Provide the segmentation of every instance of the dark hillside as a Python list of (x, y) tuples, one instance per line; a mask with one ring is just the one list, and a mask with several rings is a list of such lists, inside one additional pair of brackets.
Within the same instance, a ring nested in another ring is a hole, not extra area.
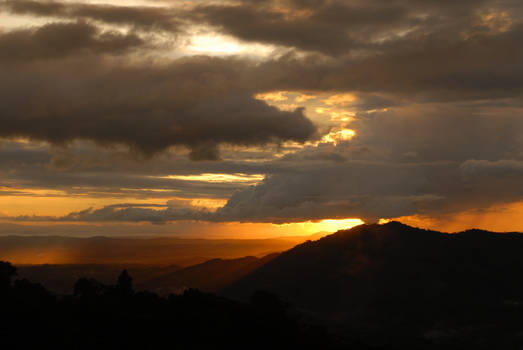
[(137, 286), (163, 295), (174, 292), (179, 292), (189, 288), (195, 288), (209, 292), (216, 292), (233, 283), (278, 256), (278, 253), (273, 253), (262, 258), (258, 258), (251, 256), (235, 259), (213, 259), (200, 264), (169, 272), (143, 282), (143, 283)]
[[(304, 243), (286, 252), (226, 289), (226, 295), (244, 298), (255, 290), (261, 289), (276, 293), (296, 306), (311, 311), (331, 321), (355, 327), (406, 327), (411, 331), (427, 332), (434, 328), (457, 329), (461, 327), (500, 327), (521, 319), (523, 300), (523, 235), (515, 233), (500, 234), (477, 230), (472, 230), (456, 234), (448, 234), (414, 228), (395, 222), (383, 225), (363, 225), (325, 237), (317, 241)], [(503, 327), (507, 330), (514, 326)]]

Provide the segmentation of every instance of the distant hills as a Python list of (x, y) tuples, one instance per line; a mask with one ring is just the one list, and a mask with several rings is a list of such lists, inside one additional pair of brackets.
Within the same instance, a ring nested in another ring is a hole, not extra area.
[(172, 265), (187, 266), (201, 263), (211, 259), (234, 259), (249, 256), (261, 257), (271, 253), (285, 251), (308, 239), (318, 237), (314, 235), (310, 237), (301, 237), (297, 236), (265, 239), (200, 239), (178, 238), (116, 238), (102, 237), (80, 238), (53, 236), (0, 236), (0, 258), (16, 265), (42, 264), (121, 265), (147, 265), (168, 266)]

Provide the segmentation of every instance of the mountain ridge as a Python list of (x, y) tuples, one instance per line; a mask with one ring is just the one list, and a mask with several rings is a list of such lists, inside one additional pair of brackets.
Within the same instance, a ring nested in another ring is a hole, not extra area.
[(298, 308), (308, 310), (328, 320), (354, 325), (370, 324), (395, 321), (398, 325), (416, 318), (421, 320), (419, 326), (429, 327), (438, 320), (445, 322), (463, 322), (472, 315), (477, 315), (478, 311), (487, 308), (498, 310), (523, 302), (523, 281), (519, 278), (523, 273), (523, 235), (519, 233), (496, 233), (480, 230), (469, 230), (452, 234), (415, 228), (398, 222), (384, 224), (364, 224), (348, 230), (343, 230), (316, 241), (308, 241), (284, 252), (274, 259), (223, 290), (224, 295), (245, 300), (255, 290), (265, 290), (278, 295)]

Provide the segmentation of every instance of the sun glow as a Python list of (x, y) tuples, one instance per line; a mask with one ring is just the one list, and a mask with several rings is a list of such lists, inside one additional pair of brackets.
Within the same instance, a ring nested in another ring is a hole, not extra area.
[(356, 134), (355, 130), (349, 129), (343, 129), (341, 130), (332, 132), (322, 137), (322, 142), (328, 143), (332, 143), (336, 145), (340, 142), (347, 141), (353, 138)]
[(356, 226), (360, 225), (365, 223), (361, 219), (353, 218), (346, 219), (327, 219), (315, 222), (311, 221), (304, 222), (298, 223), (293, 223), (278, 225), (274, 225), (280, 227), (286, 227), (293, 231), (300, 231), (304, 234), (310, 234), (322, 232), (327, 232), (331, 233), (335, 232), (339, 230), (349, 229)]
[(204, 173), (197, 175), (171, 175), (160, 178), (180, 180), (187, 181), (200, 181), (218, 183), (257, 183), (263, 180), (266, 177), (262, 174), (252, 174), (236, 173), (232, 174), (218, 173)]
[(199, 32), (191, 34), (188, 40), (189, 44), (182, 49), (187, 54), (201, 54), (222, 56), (227, 55), (245, 55), (250, 56), (265, 57), (269, 55), (274, 51), (274, 47), (270, 45), (247, 43), (242, 42), (232, 37), (210, 32)]

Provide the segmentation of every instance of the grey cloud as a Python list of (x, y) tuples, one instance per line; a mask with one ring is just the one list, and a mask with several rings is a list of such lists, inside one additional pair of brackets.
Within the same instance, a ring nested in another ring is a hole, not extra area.
[[(518, 182), (523, 179), (523, 160), (512, 160), (504, 159), (502, 160), (491, 161), (485, 160), (468, 160), (462, 164), (460, 167), (465, 180), (469, 181), (475, 178), (484, 176), (497, 178), (501, 177), (503, 181), (507, 181), (507, 177), (516, 177)], [(518, 186), (523, 189), (523, 181)], [(518, 188), (517, 184), (515, 188)]]
[(5, 219), (16, 222), (112, 222), (147, 222), (161, 224), (171, 221), (190, 220), (201, 220), (207, 218), (210, 212), (206, 210), (200, 209), (168, 207), (164, 209), (157, 209), (166, 205), (144, 204), (123, 203), (108, 206), (98, 209), (89, 208), (78, 212), (73, 212), (61, 217), (45, 216), (39, 216), (35, 215), (31, 216), (3, 217)]
[(451, 162), (430, 164), (376, 163), (350, 161), (342, 163), (324, 162), (310, 163), (300, 172), (276, 174), (271, 176), (260, 184), (238, 191), (230, 197), (226, 205), (215, 212), (172, 206), (166, 208), (150, 207), (139, 205), (115, 205), (96, 210), (90, 209), (60, 217), (21, 217), (9, 219), (23, 221), (119, 221), (163, 223), (173, 221), (193, 220), (215, 222), (230, 221), (284, 223), (337, 218), (358, 217), (370, 222), (380, 219), (417, 214), (431, 216), (439, 216), (465, 210), (487, 208), (495, 204), (501, 204), (521, 200), (523, 193), (519, 176), (513, 176), (512, 180), (485, 178), (463, 179), (461, 172), (462, 165)]
[(520, 136), (520, 131), (523, 127), (523, 120), (520, 109), (504, 108), (490, 108), (471, 106), (464, 106), (448, 103), (438, 104), (412, 104), (383, 111), (360, 115), (350, 126), (357, 131), (357, 135), (353, 142), (367, 146), (370, 152), (365, 155), (374, 159), (384, 159), (384, 157), (398, 161), (434, 162), (441, 161), (453, 161), (460, 162), (470, 159), (496, 160), (501, 158), (518, 158), (523, 147), (523, 141)]
[(12, 13), (27, 15), (40, 16), (59, 17), (69, 19), (89, 19), (119, 25), (129, 25), (141, 29), (150, 31), (155, 30), (165, 30), (171, 32), (178, 32), (180, 29), (180, 22), (169, 8), (157, 7), (131, 6), (117, 6), (111, 5), (50, 1), (9, 0), (1, 4), (4, 8)]
[(368, 94), (387, 94), (404, 102), (449, 102), (494, 99), (519, 98), (523, 92), (523, 65), (520, 59), (523, 50), (519, 44), (523, 38), (523, 27), (517, 25), (509, 32), (463, 40), (450, 40), (446, 37), (440, 38), (414, 38), (404, 46), (399, 44), (374, 55), (359, 57), (342, 57), (335, 59), (326, 59), (313, 55), (303, 58), (299, 56), (288, 55), (272, 61), (265, 62), (262, 68), (257, 72), (259, 80), (274, 89), (293, 90), (307, 89), (313, 91), (350, 91)]
[(346, 162), (342, 163), (320, 163), (315, 166), (309, 165), (308, 169), (298, 174), (288, 174), (274, 175), (259, 185), (238, 192), (231, 197), (226, 205), (215, 213), (219, 217), (244, 221), (281, 222), (305, 221), (311, 219), (358, 217), (372, 222), (381, 217), (391, 217), (416, 213), (427, 203), (444, 199), (437, 193), (432, 193), (431, 188), (427, 186), (428, 173), (433, 172), (446, 178), (450, 176), (448, 167), (401, 165), (390, 163)]
[[(198, 24), (204, 20), (241, 39), (259, 42), (267, 42), (316, 52), (316, 54), (289, 54), (269, 60), (242, 73), (247, 78), (242, 83), (244, 89), (263, 91), (279, 89), (358, 92), (377, 97), (386, 92), (388, 100), (401, 98), (410, 101), (457, 101), (517, 97), (523, 93), (523, 66), (520, 59), (523, 28), (520, 19), (523, 9), (520, 1), (422, 1), (414, 0), (392, 1), (373, 0), (348, 3), (344, 1), (301, 2), (245, 1), (233, 6), (225, 4), (199, 5), (187, 10), (150, 9), (167, 18), (180, 16), (189, 23)], [(45, 14), (55, 7), (65, 6), (69, 9), (82, 4), (39, 3), (25, 0), (5, 3), (10, 7)], [(139, 7), (126, 8), (85, 5), (92, 11), (112, 11), (126, 17), (126, 11), (135, 11), (149, 17), (148, 11)], [(373, 99), (370, 104), (389, 104), (386, 100)], [(140, 24), (156, 23), (155, 18), (145, 18)], [(324, 57), (332, 53), (333, 57)]]
[[(27, 190), (36, 189), (47, 189), (63, 191), (63, 196), (87, 195), (93, 197), (110, 197), (157, 198), (162, 199), (175, 197), (190, 198), (228, 198), (234, 191), (249, 185), (249, 183), (237, 182), (221, 182), (189, 181), (166, 177), (170, 175), (198, 175), (204, 173), (223, 173), (264, 174), (282, 170), (266, 162), (254, 162), (241, 160), (203, 161), (193, 162), (180, 150), (168, 151), (149, 158), (130, 153), (124, 148), (103, 148), (87, 142), (75, 142), (66, 148), (10, 141), (2, 141), (0, 145), (0, 180), (1, 186), (9, 185), (14, 188)], [(250, 158), (249, 151), (246, 157)]]
[(204, 217), (208, 212), (203, 210), (172, 208), (168, 207), (162, 210), (155, 210), (155, 205), (146, 205), (120, 204), (105, 207), (97, 210), (89, 209), (83, 211), (72, 213), (58, 219), (58, 221), (81, 221), (85, 222), (96, 221), (125, 221), (138, 222), (145, 221), (155, 223), (164, 223), (168, 221), (174, 221), (183, 220), (188, 218), (196, 219), (199, 217)]
[(261, 185), (240, 191), (231, 197), (226, 205), (217, 211), (215, 218), (226, 221), (297, 222), (316, 219), (358, 217), (370, 222), (375, 221), (380, 218), (390, 218), (417, 214), (435, 216), (473, 209), (484, 209), (496, 204), (502, 204), (521, 200), (523, 193), (520, 178), (515, 177), (510, 181), (497, 179), (493, 182), (486, 179), (462, 180), (458, 164), (425, 165), (421, 164), (408, 165), (386, 164), (369, 166), (348, 163), (329, 169), (322, 163), (322, 172), (309, 171), (299, 175), (293, 174), (274, 176)]
[(306, 148), (285, 158), (282, 162), (293, 162), (296, 168), (294, 172), (273, 174), (259, 185), (241, 190), (234, 194), (225, 206), (217, 211), (215, 217), (249, 221), (288, 222), (314, 219), (358, 217), (373, 221), (377, 219), (419, 214), (431, 216), (473, 209), (483, 209), (491, 206), (522, 200), (523, 188), (521, 184), (522, 141), (523, 120), (519, 112), (504, 108), (482, 109), (445, 104), (441, 105), (420, 105), (405, 107), (358, 117), (352, 125), (357, 131), (356, 137), (337, 146), (327, 145)]
[[(350, 52), (379, 54), (391, 48), (391, 45), (404, 44), (406, 41), (413, 45), (425, 41), (434, 33), (445, 33), (450, 41), (460, 36), (456, 34), (462, 30), (472, 27), (477, 31), (483, 29), (481, 23), (477, 23), (476, 15), (482, 10), (507, 11), (514, 13), (522, 8), (517, 1), (420, 1), (416, 0), (388, 1), (377, 0), (369, 1), (275, 1), (245, 1), (233, 4), (218, 4), (196, 7), (193, 11), (194, 16), (209, 23), (226, 32), (244, 40), (262, 42), (294, 47), (302, 50), (318, 52), (331, 55), (339, 55)], [(454, 33), (453, 37), (448, 34)]]
[(0, 100), (4, 104), (0, 116), (3, 124), (0, 135), (4, 137), (23, 136), (56, 144), (65, 144), (76, 139), (92, 140), (102, 144), (123, 144), (147, 154), (152, 154), (176, 145), (185, 146), (192, 150), (192, 158), (197, 159), (216, 159), (218, 155), (217, 147), (221, 144), (249, 146), (288, 141), (304, 142), (315, 137), (316, 129), (310, 120), (305, 117), (301, 109), (289, 112), (279, 110), (253, 98), (251, 94), (243, 91), (244, 86), (239, 75), (246, 69), (247, 62), (205, 57), (178, 60), (168, 64), (126, 64), (118, 60), (114, 62), (94, 57), (15, 67), (0, 67), (0, 77), (4, 83), (0, 88)]
[(108, 31), (101, 31), (93, 25), (85, 22), (75, 22), (73, 23), (55, 23), (47, 24), (41, 27), (11, 31), (0, 34), (0, 62), (9, 63), (18, 63), (22, 61), (31, 61), (41, 59), (49, 59), (62, 58), (73, 55), (88, 54), (120, 54), (144, 45), (143, 39), (133, 34), (126, 35)]
[[(14, 219), (20, 221), (135, 221), (164, 222), (182, 220), (263, 222), (283, 223), (328, 218), (360, 217), (370, 221), (383, 217), (392, 217), (417, 212), (425, 205), (441, 201), (441, 196), (428, 193), (423, 175), (423, 169), (413, 166), (398, 166), (390, 164), (378, 164), (352, 163), (337, 166), (321, 163), (315, 166), (309, 165), (308, 170), (300, 173), (274, 175), (259, 185), (242, 190), (232, 195), (225, 206), (214, 212), (199, 211), (191, 208), (186, 209), (171, 207), (164, 209), (144, 207), (140, 205), (122, 205), (110, 206), (96, 210), (90, 209), (60, 217), (19, 217)], [(440, 173), (445, 174), (444, 170), (438, 169)]]

